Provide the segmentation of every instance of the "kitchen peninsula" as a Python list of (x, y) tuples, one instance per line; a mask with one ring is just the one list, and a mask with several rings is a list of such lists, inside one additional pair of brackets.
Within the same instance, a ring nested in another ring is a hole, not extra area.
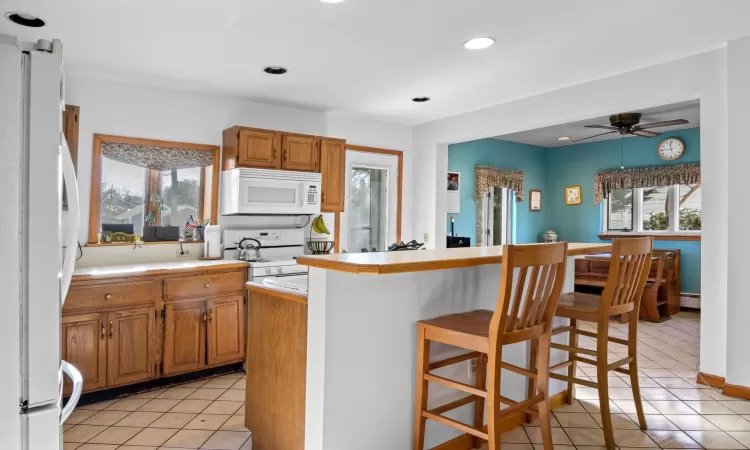
[[(284, 373), (296, 373), (297, 383), (304, 384), (304, 404), (293, 405), (298, 422), (304, 416), (304, 434), (293, 441), (277, 428), (291, 429), (291, 424), (252, 421), (246, 412), (246, 426), (253, 431), (253, 445), (260, 450), (279, 448), (282, 443), (271, 440), (271, 436), (285, 436), (284, 447), (290, 450), (407, 449), (411, 447), (416, 363), (416, 321), (479, 308), (494, 310), (500, 284), (502, 246), (402, 252), (344, 254), (299, 257), (297, 263), (309, 266), (308, 297), (276, 296), (277, 308), (284, 308), (284, 301), (302, 305), (306, 320), (293, 316), (306, 331), (284, 335), (283, 314), (270, 315), (267, 322), (257, 316), (251, 320), (264, 323), (268, 332), (278, 328), (277, 337), (263, 339), (267, 345), (276, 342), (283, 348), (306, 349), (306, 367), (292, 366), (288, 363), (266, 369)], [(573, 291), (574, 256), (610, 251), (610, 243), (570, 243), (563, 292)], [(450, 448), (470, 448), (471, 439), (462, 438), (451, 428), (427, 421), (426, 449), (452, 439), (456, 445)], [(514, 400), (526, 399), (527, 379), (514, 373), (503, 372), (502, 394)], [(529, 348), (525, 342), (505, 347), (503, 360), (526, 368)], [(467, 362), (435, 370), (437, 374), (465, 383), (473, 382)], [(455, 392), (431, 384), (430, 401), (440, 404), (457, 399)], [(434, 360), (460, 354), (458, 349), (434, 344), (430, 353)], [(468, 424), (473, 416), (473, 406), (466, 405), (447, 415)], [(279, 417), (275, 411), (282, 408), (289, 412), (290, 404), (270, 401), (261, 406), (269, 416)], [(264, 389), (258, 378), (248, 375), (247, 393)], [(566, 390), (563, 382), (551, 380), (550, 393), (555, 394)], [(552, 364), (564, 361), (568, 355), (553, 349)], [(306, 335), (306, 342), (289, 343), (285, 338)], [(554, 342), (566, 342), (568, 333), (555, 336)], [(289, 385), (288, 389), (299, 396), (302, 387)], [(248, 310), (253, 309), (254, 293), (251, 288)], [(253, 341), (248, 338), (248, 354), (252, 354)]]

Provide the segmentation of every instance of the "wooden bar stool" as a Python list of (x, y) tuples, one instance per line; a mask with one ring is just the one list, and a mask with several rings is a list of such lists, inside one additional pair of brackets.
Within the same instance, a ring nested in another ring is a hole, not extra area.
[[(474, 447), (478, 448), (484, 440), (489, 442), (489, 450), (500, 450), (500, 423), (502, 419), (516, 412), (539, 413), (544, 449), (549, 450), (553, 448), (551, 435), (548, 384), (551, 324), (564, 279), (567, 243), (508, 246), (503, 247), (501, 283), (495, 311), (481, 310), (443, 316), (418, 323), (417, 375), (413, 450), (423, 450), (426, 418), (450, 426), (474, 436)], [(500, 396), (501, 368), (523, 375), (535, 381), (535, 388), (527, 400), (519, 402)], [(502, 346), (528, 340), (537, 340), (537, 362), (530, 364), (538, 369), (534, 371), (502, 362)], [(432, 370), (471, 359), (476, 359), (476, 380), (473, 386), (432, 374)], [(428, 410), (428, 381), (465, 392), (469, 395), (453, 402)], [(430, 345), (432, 341), (472, 350), (460, 356), (430, 363)], [(473, 402), (475, 408), (473, 426), (445, 417), (443, 413)], [(485, 401), (488, 407), (488, 426), (484, 426)], [(501, 411), (500, 403), (511, 405)], [(518, 272), (517, 283), (513, 282), (516, 268)], [(538, 404), (538, 409), (531, 408)]]
[[(641, 429), (647, 429), (640, 396), (637, 362), (637, 329), (640, 301), (650, 269), (652, 249), (652, 237), (638, 238), (614, 239), (612, 243), (612, 250), (607, 281), (601, 296), (579, 293), (568, 293), (561, 296), (555, 316), (570, 318), (570, 325), (553, 330), (553, 335), (569, 331), (569, 345), (552, 344), (551, 347), (569, 352), (570, 360), (554, 366), (551, 371), (568, 366), (568, 376), (550, 373), (550, 377), (568, 382), (567, 401), (572, 404), (574, 399), (573, 383), (598, 389), (601, 415), (606, 447), (611, 450), (615, 448), (609, 403), (608, 386), (608, 372), (613, 371), (630, 375), (631, 385), (639, 423)], [(610, 316), (629, 314), (629, 330), (628, 339), (621, 339), (607, 336)], [(597, 382), (575, 378), (576, 361), (597, 366)], [(628, 346), (628, 356), (608, 364), (608, 342), (613, 342)], [(589, 336), (597, 340), (597, 350), (578, 348), (577, 343), (577, 335)], [(597, 333), (576, 329), (577, 320), (593, 322), (597, 323)], [(580, 356), (579, 354), (596, 357), (596, 360)], [(626, 364), (630, 365), (628, 369), (621, 368)]]

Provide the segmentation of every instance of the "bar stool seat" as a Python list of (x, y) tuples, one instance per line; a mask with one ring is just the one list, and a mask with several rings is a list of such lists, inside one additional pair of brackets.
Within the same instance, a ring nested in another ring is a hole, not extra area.
[(558, 308), (555, 315), (559, 317), (566, 317), (566, 311), (572, 311), (597, 314), (598, 312), (600, 301), (600, 296), (596, 295), (572, 292), (561, 295), (558, 304)]

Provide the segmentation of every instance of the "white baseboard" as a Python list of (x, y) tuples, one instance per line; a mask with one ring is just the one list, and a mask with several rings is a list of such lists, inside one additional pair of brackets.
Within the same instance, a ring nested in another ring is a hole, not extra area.
[(683, 293), (680, 300), (681, 306), (682, 307), (697, 309), (700, 309), (701, 303), (700, 295), (694, 294), (687, 294)]

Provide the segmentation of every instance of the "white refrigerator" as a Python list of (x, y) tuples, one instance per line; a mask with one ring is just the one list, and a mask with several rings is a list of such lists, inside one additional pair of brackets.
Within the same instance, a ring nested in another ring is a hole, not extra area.
[[(35, 43), (22, 42), (14, 36), (0, 35), (0, 224), (0, 387), (0, 449), (53, 450), (62, 448), (62, 423), (72, 411), (80, 396), (82, 381), (80, 373), (61, 359), (61, 310), (72, 276), (76, 253), (79, 222), (78, 193), (72, 161), (62, 131), (62, 117), (64, 84), (61, 42), (41, 40)], [(73, 380), (73, 394), (63, 406), (62, 385), (65, 375)], [(69, 210), (65, 215), (61, 210), (63, 182), (67, 190)], [(63, 221), (67, 232), (63, 243)]]

